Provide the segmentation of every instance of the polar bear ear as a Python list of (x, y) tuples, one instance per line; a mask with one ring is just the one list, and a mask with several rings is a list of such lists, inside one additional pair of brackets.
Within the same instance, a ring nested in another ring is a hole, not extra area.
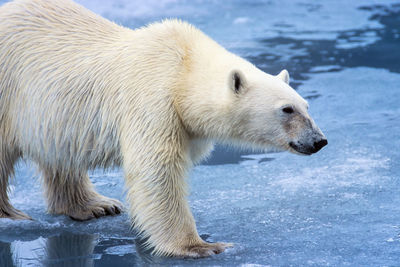
[(231, 89), (235, 94), (239, 94), (244, 93), (246, 89), (245, 84), (246, 86), (246, 82), (244, 76), (242, 72), (238, 70), (233, 70), (230, 75), (229, 80), (229, 85)]
[(276, 76), (286, 83), (289, 84), (289, 81), (290, 79), (288, 71), (285, 69), (283, 70)]

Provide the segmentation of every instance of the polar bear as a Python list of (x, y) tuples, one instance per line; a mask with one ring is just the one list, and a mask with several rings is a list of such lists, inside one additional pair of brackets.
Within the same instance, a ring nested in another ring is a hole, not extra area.
[(157, 255), (193, 257), (202, 257), (222, 252), (230, 244), (205, 242), (200, 238), (187, 201), (186, 175), (189, 169), (208, 155), (216, 141), (268, 149), (273, 148), (307, 155), (319, 151), (328, 141), (307, 113), (308, 103), (288, 85), (289, 75), (285, 69), (276, 77), (263, 72), (247, 61), (227, 51), (195, 27), (177, 20), (169, 20), (132, 30), (113, 23), (68, 0), (17, 0), (0, 6), (0, 218), (29, 219), (27, 215), (11, 206), (7, 194), (7, 187), (15, 162), (22, 157), (33, 160), (42, 172), (49, 213), (64, 214), (78, 220), (85, 220), (100, 216), (119, 214), (122, 209), (121, 203), (97, 193), (87, 175), (88, 169), (121, 166), (124, 172), (130, 216), (133, 224)]

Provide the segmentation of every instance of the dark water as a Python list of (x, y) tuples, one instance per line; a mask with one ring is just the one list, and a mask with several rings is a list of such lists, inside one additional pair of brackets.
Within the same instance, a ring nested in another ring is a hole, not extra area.
[[(192, 171), (190, 181), (192, 190), (190, 201), (200, 234), (208, 241), (234, 242), (235, 246), (222, 254), (205, 259), (189, 260), (154, 258), (144, 251), (129, 228), (129, 220), (126, 214), (87, 222), (75, 222), (63, 216), (51, 216), (47, 214), (39, 182), (31, 163), (21, 163), (13, 183), (11, 198), (14, 205), (33, 217), (35, 221), (19, 222), (4, 219), (0, 220), (0, 266), (137, 266), (150, 265), (205, 266), (400, 266), (400, 86), (400, 5), (394, 1), (274, 1), (186, 1), (182, 0), (108, 1), (80, 0), (83, 5), (109, 18), (133, 28), (166, 17), (177, 17), (190, 21), (229, 49), (246, 58), (268, 73), (277, 74), (283, 67), (289, 70), (294, 88), (309, 101), (311, 114), (329, 138), (329, 145), (316, 155), (309, 157), (301, 157), (286, 153), (272, 154), (261, 154), (218, 146), (209, 160)], [(91, 173), (92, 180), (100, 193), (123, 200), (123, 178), (120, 170), (106, 172), (96, 171)]]

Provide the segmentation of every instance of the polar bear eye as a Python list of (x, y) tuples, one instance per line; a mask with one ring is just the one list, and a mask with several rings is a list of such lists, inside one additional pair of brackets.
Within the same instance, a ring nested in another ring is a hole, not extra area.
[(282, 110), (284, 113), (291, 114), (295, 111), (294, 110), (292, 107), (284, 107)]
[(243, 73), (239, 70), (233, 70), (229, 75), (229, 87), (236, 95), (240, 95), (245, 93), (247, 90), (248, 89), (247, 86), (246, 80)]
[(241, 84), (241, 80), (240, 76), (236, 71), (233, 75), (234, 85), (234, 89), (235, 93), (238, 93), (240, 90)]

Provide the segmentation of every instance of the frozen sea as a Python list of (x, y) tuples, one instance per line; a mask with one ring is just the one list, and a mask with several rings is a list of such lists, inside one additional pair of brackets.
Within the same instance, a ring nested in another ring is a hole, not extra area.
[[(291, 74), (293, 87), (310, 102), (310, 113), (329, 139), (329, 145), (313, 156), (307, 157), (283, 153), (263, 154), (218, 146), (209, 160), (194, 168), (190, 175), (191, 192), (190, 201), (200, 235), (208, 241), (234, 242), (235, 246), (224, 253), (203, 259), (192, 260), (156, 258), (143, 251), (130, 230), (127, 214), (84, 222), (76, 222), (64, 216), (47, 215), (39, 178), (33, 163), (20, 161), (11, 190), (11, 200), (15, 206), (33, 217), (33, 221), (0, 220), (0, 266), (132, 266), (155, 265), (192, 266), (400, 266), (400, 6), (397, 1), (373, 0), (348, 1), (344, 0), (257, 0), (251, 1), (193, 0), (117, 0), (113, 1), (79, 0), (81, 4), (98, 13), (121, 24), (134, 28), (165, 18), (177, 17), (191, 22), (230, 50), (249, 60), (268, 73), (276, 74), (285, 67)], [(99, 192), (124, 201), (122, 172), (118, 169), (109, 171), (93, 170), (91, 177)]]

